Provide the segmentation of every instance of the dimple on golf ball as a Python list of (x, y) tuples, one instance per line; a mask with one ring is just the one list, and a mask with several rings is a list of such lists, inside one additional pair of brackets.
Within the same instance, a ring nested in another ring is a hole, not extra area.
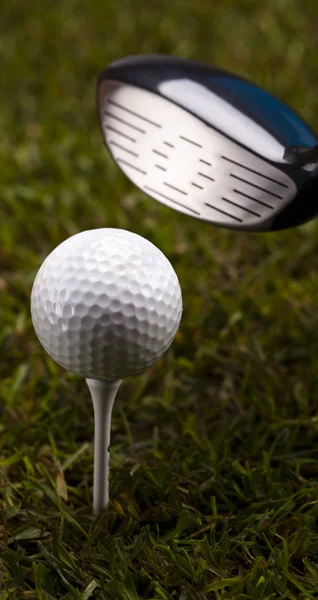
[(177, 276), (169, 261), (159, 249), (143, 237), (125, 230), (108, 228), (80, 232), (60, 244), (45, 260), (39, 270), (34, 283), (31, 296), (31, 313), (34, 327), (41, 344), (54, 360), (68, 370), (87, 378), (96, 379), (120, 379), (140, 373), (163, 355), (173, 341), (180, 322), (182, 311), (182, 296)]

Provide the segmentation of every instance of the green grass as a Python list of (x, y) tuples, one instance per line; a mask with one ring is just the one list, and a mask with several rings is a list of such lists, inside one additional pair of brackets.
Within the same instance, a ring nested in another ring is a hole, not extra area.
[[(317, 36), (318, 6), (313, 2), (275, 0), (259, 3), (251, 0), (150, 2), (139, 0), (76, 1), (72, 0), (2, 0), (0, 15), (0, 198), (0, 600), (140, 600), (318, 599), (318, 462), (317, 451), (318, 415), (317, 334), (318, 250), (316, 221), (287, 232), (247, 235), (219, 230), (174, 212), (143, 196), (120, 172), (104, 148), (95, 111), (95, 82), (100, 71), (113, 59), (133, 53), (160, 52), (199, 59), (251, 78), (288, 102), (318, 130)], [(58, 367), (43, 352), (32, 329), (28, 302), (34, 276), (45, 256), (65, 238), (81, 230), (106, 226), (130, 229), (154, 242), (169, 258), (178, 274), (183, 292), (184, 312), (178, 336), (166, 356), (142, 376), (124, 382), (115, 405), (112, 424), (110, 508), (96, 519), (91, 515), (93, 462), (93, 410), (84, 381)]]

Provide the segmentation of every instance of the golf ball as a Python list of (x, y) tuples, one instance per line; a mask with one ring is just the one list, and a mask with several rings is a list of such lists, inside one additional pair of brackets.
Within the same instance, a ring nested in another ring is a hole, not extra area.
[(31, 314), (35, 331), (43, 347), (54, 360), (68, 370), (89, 379), (120, 379), (140, 373), (163, 355), (173, 341), (180, 322), (182, 311), (182, 296), (177, 276), (169, 261), (159, 249), (143, 237), (125, 230), (110, 228), (103, 228), (78, 233), (60, 244), (45, 260), (39, 270), (33, 285), (31, 297)]

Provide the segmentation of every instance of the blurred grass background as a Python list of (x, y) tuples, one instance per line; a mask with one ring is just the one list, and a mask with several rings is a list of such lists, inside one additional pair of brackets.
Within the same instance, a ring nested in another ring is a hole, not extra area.
[[(253, 598), (317, 599), (318, 595), (317, 475), (318, 384), (317, 365), (317, 222), (293, 230), (268, 234), (245, 234), (220, 230), (174, 212), (142, 195), (120, 172), (104, 148), (95, 110), (96, 77), (109, 61), (130, 54), (159, 52), (202, 60), (250, 78), (290, 104), (318, 131), (317, 3), (294, 0), (228, 0), (168, 1), (79, 0), (2, 0), (0, 12), (0, 411), (0, 599), (191, 600)], [(168, 256), (178, 274), (183, 293), (184, 314), (176, 341), (165, 357), (141, 377), (124, 382), (115, 405), (112, 424), (110, 509), (95, 520), (91, 514), (93, 459), (93, 412), (85, 382), (56, 366), (39, 346), (30, 321), (29, 298), (34, 276), (45, 256), (68, 236), (82, 230), (107, 226), (129, 229), (151, 240)]]

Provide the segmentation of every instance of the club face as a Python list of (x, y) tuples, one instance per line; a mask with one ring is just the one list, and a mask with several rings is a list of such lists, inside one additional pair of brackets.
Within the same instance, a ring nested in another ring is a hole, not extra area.
[[(245, 85), (260, 90), (256, 86), (222, 71), (187, 61), (165, 57), (135, 57), (115, 62), (100, 76), (98, 84), (98, 112), (105, 141), (114, 159), (126, 175), (141, 189), (150, 196), (176, 210), (222, 227), (252, 231), (264, 231), (296, 225), (316, 214), (314, 196), (317, 192), (317, 167), (311, 164), (308, 169), (297, 168), (284, 159), (287, 144), (315, 145), (317, 141), (309, 127), (287, 107), (262, 90), (259, 92), (278, 104), (274, 119), (269, 120), (268, 109), (261, 110), (249, 88), (245, 96), (242, 91)], [(313, 197), (305, 212), (302, 206), (296, 211), (299, 193), (309, 186)]]

